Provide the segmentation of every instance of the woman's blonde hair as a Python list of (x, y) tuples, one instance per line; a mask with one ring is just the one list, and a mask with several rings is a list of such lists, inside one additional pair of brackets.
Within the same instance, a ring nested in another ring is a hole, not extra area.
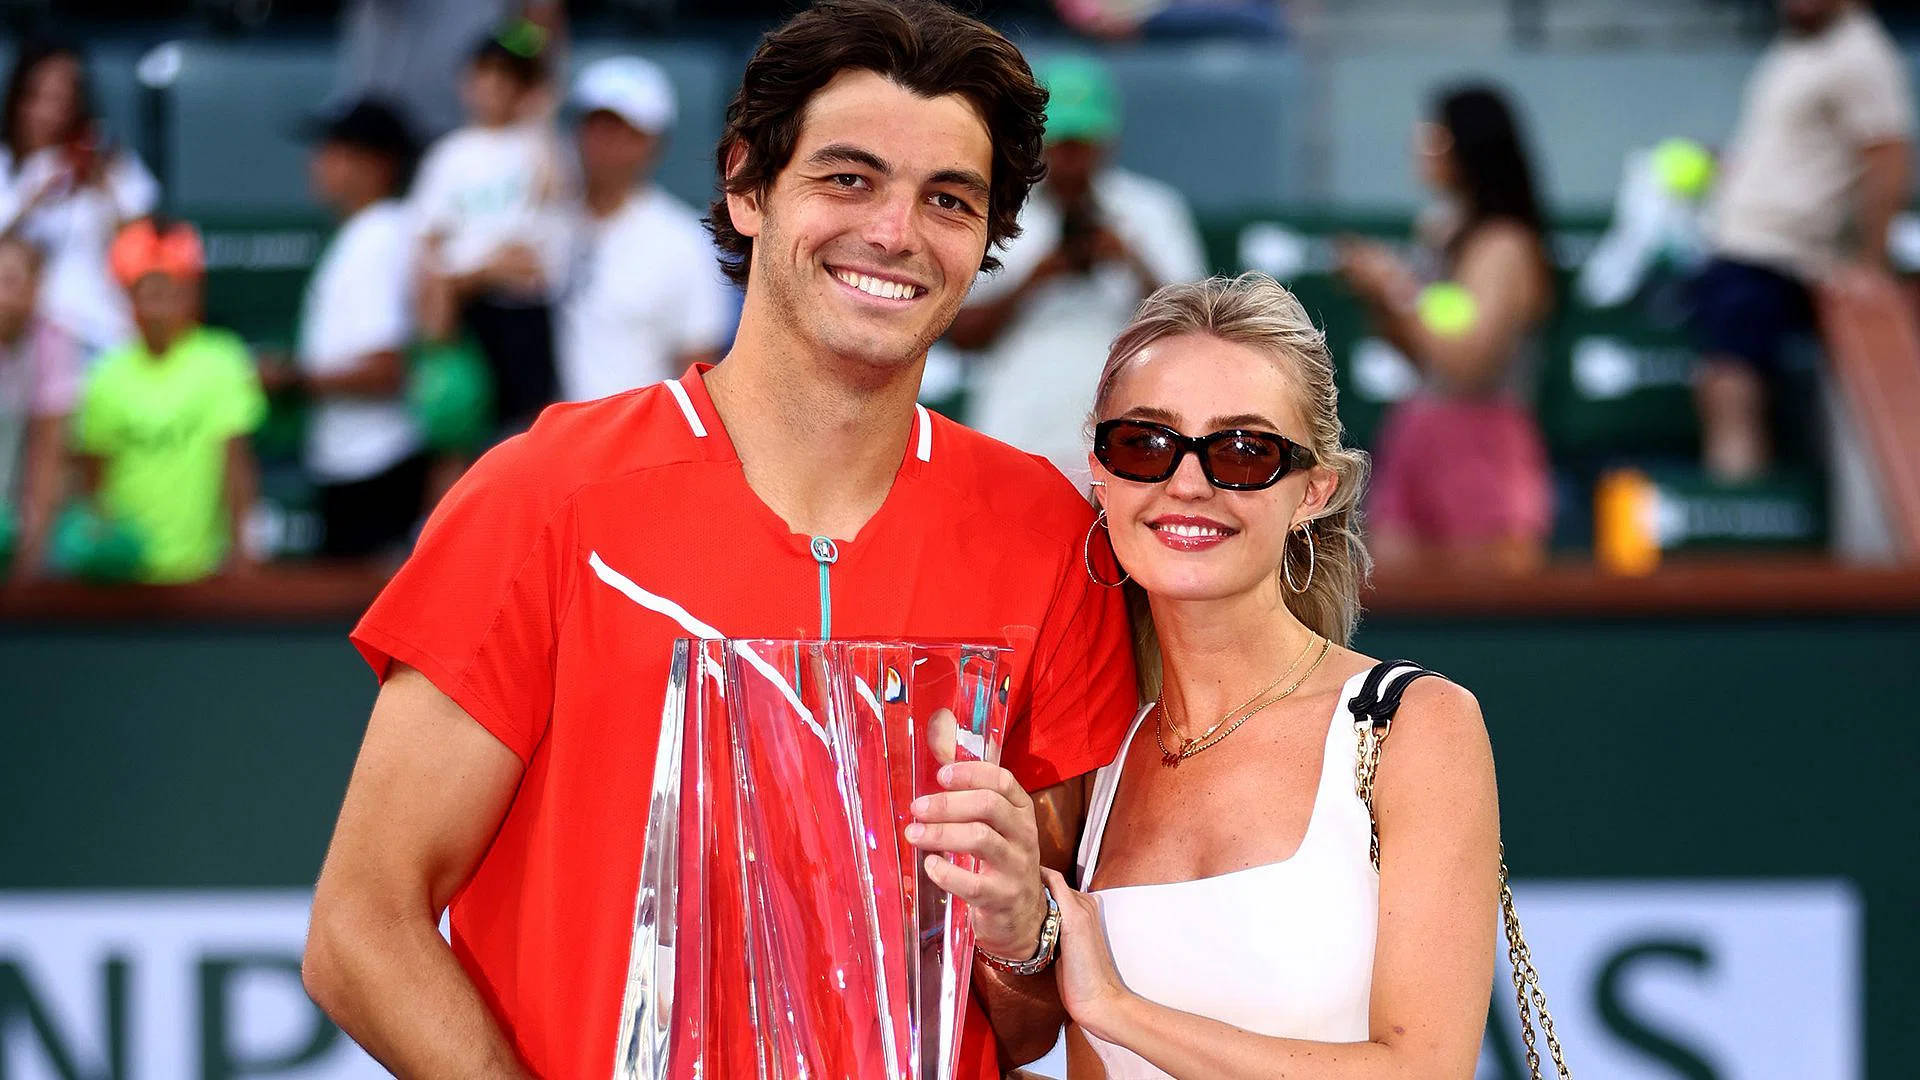
[[(1281, 593), (1290, 610), (1305, 626), (1343, 646), (1349, 643), (1360, 613), (1359, 591), (1372, 566), (1362, 538), (1359, 503), (1370, 467), (1366, 452), (1343, 446), (1333, 362), (1325, 338), (1293, 293), (1265, 274), (1247, 273), (1235, 278), (1220, 277), (1163, 287), (1147, 298), (1113, 342), (1097, 390), (1092, 421), (1106, 419), (1119, 375), (1153, 342), (1178, 335), (1201, 334), (1258, 351), (1277, 361), (1299, 393), (1300, 410), (1306, 422), (1305, 441), (1317, 464), (1334, 472), (1338, 484), (1327, 505), (1301, 528), (1290, 531), (1276, 576), (1290, 568), (1295, 581), (1305, 580), (1310, 555), (1305, 530), (1312, 533), (1312, 577), (1305, 591), (1297, 593), (1282, 580)], [(1126, 586), (1143, 694), (1150, 699), (1160, 692), (1161, 656), (1144, 590), (1130, 581)]]

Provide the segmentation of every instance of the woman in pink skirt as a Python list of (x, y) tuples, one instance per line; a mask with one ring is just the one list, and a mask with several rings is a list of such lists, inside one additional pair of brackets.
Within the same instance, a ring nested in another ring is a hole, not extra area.
[(1416, 153), (1422, 178), (1440, 197), (1439, 205), (1421, 218), (1416, 265), (1406, 264), (1384, 245), (1350, 238), (1341, 244), (1341, 274), (1367, 305), (1379, 333), (1421, 370), (1421, 389), (1388, 413), (1375, 449), (1376, 476), (1368, 517), (1371, 545), (1379, 563), (1393, 569), (1487, 569), (1523, 574), (1543, 562), (1553, 509), (1548, 464), (1531, 401), (1538, 358), (1538, 333), (1555, 304), (1552, 272), (1532, 173), (1512, 111), (1497, 90), (1466, 86), (1440, 95), (1430, 119), (1416, 126)]

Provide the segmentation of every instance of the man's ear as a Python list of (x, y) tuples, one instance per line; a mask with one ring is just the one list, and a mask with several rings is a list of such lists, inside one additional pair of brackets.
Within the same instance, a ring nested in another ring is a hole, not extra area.
[(761, 229), (761, 192), (758, 188), (741, 193), (733, 193), (731, 180), (743, 169), (747, 155), (747, 148), (742, 142), (734, 141), (726, 150), (728, 189), (726, 199), (729, 217), (736, 232), (748, 238), (757, 237)]

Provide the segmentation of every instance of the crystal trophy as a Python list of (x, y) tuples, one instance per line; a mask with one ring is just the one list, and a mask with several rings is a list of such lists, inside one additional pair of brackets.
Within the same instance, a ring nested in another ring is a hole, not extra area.
[(1009, 679), (1005, 649), (988, 645), (861, 641), (681, 639), (675, 646), (662, 720), (615, 1064), (615, 1080), (952, 1080), (970, 983), (973, 937), (965, 903), (931, 883), (919, 852), (902, 837), (914, 798), (941, 790), (935, 773), (948, 760), (1000, 760)]

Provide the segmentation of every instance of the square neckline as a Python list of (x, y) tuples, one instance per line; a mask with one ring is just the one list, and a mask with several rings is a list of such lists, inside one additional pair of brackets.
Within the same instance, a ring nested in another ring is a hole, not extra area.
[(1365, 679), (1370, 667), (1351, 676), (1342, 683), (1321, 741), (1321, 760), (1313, 790), (1314, 794), (1307, 824), (1295, 849), (1284, 858), (1200, 877), (1161, 882), (1151, 882), (1093, 889), (1092, 881), (1097, 875), (1104, 849), (1108, 822), (1125, 776), (1125, 768), (1131, 745), (1156, 703), (1148, 702), (1139, 712), (1112, 766), (1118, 770), (1102, 809), (1098, 842), (1092, 852), (1091, 867), (1083, 886), (1089, 894), (1094, 896), (1151, 888), (1166, 888), (1213, 883), (1258, 871), (1275, 869), (1293, 863), (1307, 850), (1321, 819), (1321, 794), (1327, 781), (1328, 745), (1332, 737), (1333, 728), (1351, 696), (1355, 681)]

